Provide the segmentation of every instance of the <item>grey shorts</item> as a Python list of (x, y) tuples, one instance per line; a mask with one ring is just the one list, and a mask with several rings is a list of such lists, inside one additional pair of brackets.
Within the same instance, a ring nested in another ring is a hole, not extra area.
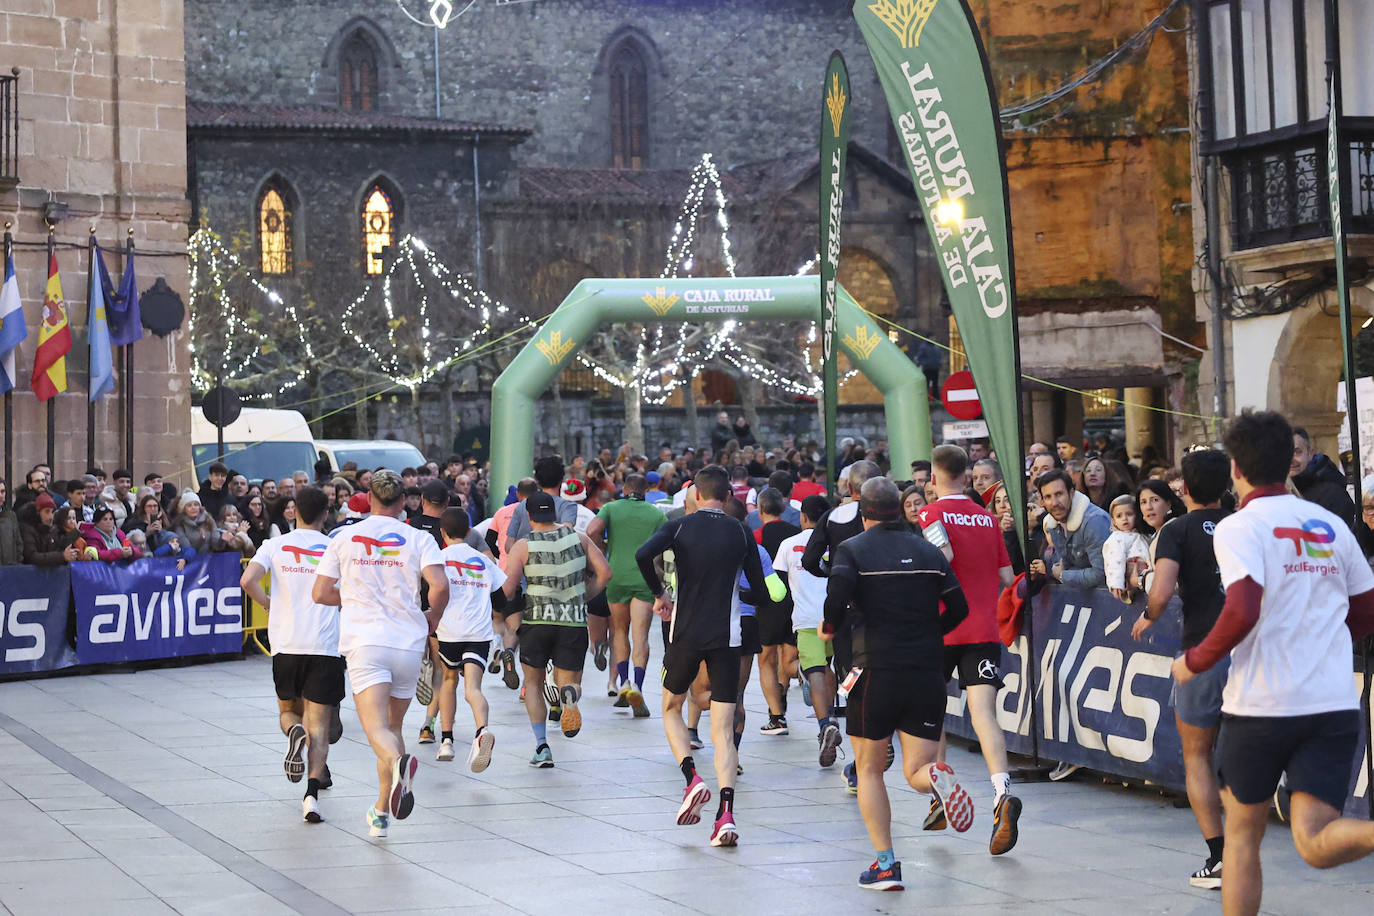
[(1223, 690), (1227, 681), (1231, 660), (1229, 655), (1207, 671), (1197, 674), (1185, 684), (1174, 684), (1171, 697), (1172, 704), (1179, 719), (1189, 725), (1203, 729), (1209, 729), (1217, 725), (1220, 720)]

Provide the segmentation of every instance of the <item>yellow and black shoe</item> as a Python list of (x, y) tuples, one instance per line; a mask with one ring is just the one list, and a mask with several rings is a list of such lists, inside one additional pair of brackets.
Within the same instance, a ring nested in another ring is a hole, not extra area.
[(1022, 807), (1021, 799), (1005, 793), (997, 802), (994, 809), (993, 828), (989, 849), (991, 854), (995, 856), (1005, 854), (1014, 848), (1018, 839), (1018, 822)]
[(943, 806), (937, 798), (932, 798), (929, 811), (923, 823), (923, 830), (930, 831), (942, 830), (946, 829), (948, 825)]

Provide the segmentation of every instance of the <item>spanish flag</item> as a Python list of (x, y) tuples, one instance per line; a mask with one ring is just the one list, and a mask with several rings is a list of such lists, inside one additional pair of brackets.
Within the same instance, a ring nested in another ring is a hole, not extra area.
[(72, 349), (73, 343), (64, 302), (55, 253), (50, 252), (49, 275), (46, 287), (43, 313), (35, 359), (32, 388), (39, 401), (45, 401), (67, 390), (65, 355)]

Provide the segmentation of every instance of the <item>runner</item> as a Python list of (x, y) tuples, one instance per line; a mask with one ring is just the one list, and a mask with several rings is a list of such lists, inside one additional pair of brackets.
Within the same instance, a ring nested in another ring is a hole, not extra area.
[[(289, 743), (283, 766), (290, 782), (299, 782), (307, 772), (301, 753), (308, 747), (308, 780), (301, 807), (306, 822), (321, 822), (317, 791), (332, 786), (327, 765), (332, 720), (345, 693), (343, 660), (339, 655), (339, 608), (315, 603), (311, 596), (316, 567), (328, 543), (321, 530), (328, 510), (328, 500), (322, 490), (309, 486), (296, 493), (297, 528), (263, 543), (240, 578), (244, 593), (268, 612), (268, 635), (272, 653), (273, 677), (278, 698), (280, 726)], [(263, 577), (268, 577), (270, 593), (262, 588)]]
[[(526, 608), (519, 634), (521, 663), (526, 686), (524, 700), (537, 747), (529, 765), (542, 769), (555, 766), (547, 741), (544, 692), (533, 685), (543, 683), (546, 667), (551, 661), (561, 709), (560, 726), (566, 738), (574, 737), (581, 729), (582, 719), (577, 704), (581, 695), (580, 682), (588, 648), (586, 600), (604, 589), (612, 573), (603, 555), (586, 535), (558, 522), (554, 498), (544, 491), (527, 498), (525, 507), (531, 530), (527, 537), (512, 543), (506, 573), (512, 579), (526, 578)], [(589, 585), (583, 576), (588, 569), (594, 578)]]
[(1275, 788), (1285, 771), (1291, 795), (1290, 821), (1295, 848), (1308, 864), (1323, 869), (1350, 862), (1374, 853), (1374, 823), (1342, 817), (1352, 766), (1363, 730), (1352, 662), (1352, 642), (1374, 633), (1374, 577), (1351, 531), (1338, 516), (1288, 493), (1284, 487), (1291, 459), (1292, 429), (1279, 413), (1246, 411), (1233, 420), (1224, 438), (1240, 508), (1216, 526), (1213, 543), (1227, 599), (1208, 636), (1175, 660), (1171, 670), (1181, 687), (1231, 654), (1231, 668), (1223, 694), (1217, 760), (1225, 817), (1225, 877), (1222, 884), (1223, 910), (1228, 914), (1253, 914), (1259, 911), (1262, 889), (1260, 849)]
[[(1201, 642), (1215, 624), (1225, 600), (1213, 546), (1214, 530), (1231, 513), (1221, 507), (1220, 499), (1230, 485), (1229, 461), (1223, 452), (1209, 449), (1187, 453), (1181, 463), (1188, 514), (1169, 520), (1160, 531), (1155, 544), (1155, 562), (1148, 606), (1131, 630), (1136, 641), (1164, 614), (1177, 584), (1183, 618), (1182, 649), (1186, 651)], [(1192, 887), (1220, 889), (1224, 846), (1222, 801), (1212, 758), (1221, 715), (1222, 695), (1230, 666), (1229, 657), (1183, 684), (1175, 685), (1172, 698), (1181, 741), (1188, 799), (1208, 849), (1208, 859), (1189, 878)]]
[[(488, 671), (493, 674), (501, 673), (505, 684), (511, 691), (520, 688), (519, 674), (516, 667), (514, 651), (519, 643), (517, 637), (524, 601), (523, 593), (517, 587), (514, 598), (493, 614), (501, 621), (495, 629), (502, 641), (494, 653)], [(489, 523), (486, 539), (493, 550), (493, 556), (504, 565), (504, 559), (509, 545), (508, 530), (513, 512), (531, 495), (539, 489), (533, 477), (521, 479), (515, 487), (517, 501), (498, 509)]]
[(846, 725), (856, 757), (859, 807), (878, 858), (859, 878), (860, 887), (876, 890), (902, 890), (901, 868), (892, 849), (890, 804), (884, 779), (885, 747), (894, 731), (901, 739), (904, 777), (916, 791), (937, 797), (951, 826), (963, 833), (973, 824), (973, 804), (949, 765), (938, 760), (946, 702), (943, 638), (968, 616), (968, 606), (951, 567), (940, 551), (908, 529), (901, 517), (901, 495), (891, 480), (879, 477), (866, 482), (859, 493), (865, 531), (833, 549), (820, 639), (830, 640), (841, 626), (852, 625), (854, 666), (843, 682), (851, 697)]
[[(1010, 779), (1004, 736), (996, 716), (996, 699), (1003, 682), (1000, 675), (1003, 648), (998, 635), (997, 604), (1001, 589), (1012, 585), (1014, 574), (997, 519), (964, 494), (968, 483), (968, 456), (958, 445), (938, 445), (931, 456), (934, 487), (939, 499), (921, 509), (919, 519), (926, 540), (939, 548), (952, 567), (969, 609), (965, 620), (945, 635), (944, 674), (947, 682), (957, 670), (960, 688), (966, 693), (969, 715), (994, 787), (993, 828), (988, 851), (993, 855), (1003, 855), (1016, 845), (1022, 801), (1009, 793)], [(942, 830), (948, 825), (944, 810), (936, 797), (925, 820), (924, 830)], [(941, 736), (938, 760), (945, 760), (946, 738)]]
[[(387, 837), (391, 815), (404, 820), (414, 807), (412, 784), (419, 762), (406, 752), (401, 731), (405, 713), (413, 697), (427, 638), (438, 623), (448, 602), (449, 588), (440, 551), (433, 539), (403, 523), (405, 491), (399, 474), (383, 469), (372, 475), (369, 496), (371, 516), (340, 533), (327, 545), (311, 592), (316, 603), (341, 606), (339, 648), (347, 661), (357, 714), (377, 759), (379, 792), (376, 804), (367, 811), (366, 819), (371, 837)], [(427, 613), (420, 610), (419, 583), (424, 579), (432, 607)]]
[[(737, 579), (741, 633), (739, 683), (738, 694), (743, 697), (751, 678), (755, 658), (763, 653), (759, 629), (758, 607), (785, 597), (786, 587), (775, 573), (768, 552), (756, 542), (755, 547), (767, 588), (761, 596), (750, 588), (743, 569)], [(759, 729), (763, 735), (785, 735), (789, 733), (785, 717), (772, 711), (779, 706), (775, 697), (780, 691), (775, 689), (768, 722)], [(735, 704), (734, 742), (737, 752), (741, 744), (746, 722), (746, 711), (742, 701)], [(747, 514), (742, 503), (732, 497), (726, 500), (723, 508), (727, 515), (746, 524)], [(692, 692), (694, 696), (704, 692), (709, 688), (708, 673), (702, 668), (698, 673), (698, 688)], [(743, 775), (742, 762), (737, 760), (736, 775)]]
[[(791, 665), (784, 663), (785, 649), (795, 648), (795, 637), (791, 622), (793, 609), (791, 600), (785, 595), (785, 585), (781, 600), (767, 600), (757, 607), (756, 614), (761, 650), (759, 654), (759, 682), (770, 712), (770, 721), (759, 729), (765, 734), (787, 734), (787, 687), (796, 671), (794, 652), (790, 653)], [(771, 486), (758, 493), (758, 514), (761, 525), (753, 534), (766, 559), (766, 574), (773, 568), (773, 559), (783, 541), (799, 533), (802, 528), (782, 519), (783, 514), (790, 508), (786, 496), (780, 490)]]
[(472, 772), (483, 772), (490, 762), (495, 737), (488, 727), (489, 706), (481, 690), (482, 679), (494, 634), (492, 618), (492, 603), (514, 592), (500, 566), (464, 542), (470, 524), (467, 515), (462, 509), (450, 507), (441, 514), (441, 529), (446, 544), (442, 554), (450, 589), (449, 599), (436, 632), (439, 657), (444, 668), (439, 694), (441, 740), (436, 759), (440, 761), (454, 760), (454, 725), (459, 675), (465, 680), (465, 698), (473, 714), (475, 729), (467, 759)]
[[(599, 546), (609, 537), (608, 559), (613, 576), (605, 592), (612, 619), (612, 658), (615, 666), (618, 691), (617, 705), (628, 705), (637, 719), (651, 716), (642, 692), (650, 653), (648, 634), (653, 613), (652, 596), (635, 560), (635, 552), (665, 521), (664, 512), (644, 501), (648, 481), (643, 475), (631, 474), (624, 481), (625, 498), (604, 505), (589, 526), (587, 533)], [(633, 661), (633, 683), (628, 675)]]
[(802, 531), (779, 543), (773, 562), (774, 567), (786, 576), (792, 603), (792, 622), (795, 632), (795, 655), (802, 674), (809, 686), (809, 694), (818, 724), (819, 765), (826, 769), (835, 763), (842, 736), (833, 712), (836, 683), (834, 674), (829, 665), (833, 653), (832, 642), (820, 639), (817, 629), (823, 621), (826, 581), (808, 572), (802, 567), (801, 560), (814, 527), (829, 508), (829, 502), (824, 496), (812, 495), (801, 501)]
[[(696, 511), (661, 526), (636, 553), (637, 565), (655, 597), (655, 612), (669, 624), (663, 667), (663, 707), (665, 734), (687, 784), (677, 818), (678, 825), (699, 824), (701, 811), (712, 795), (697, 773), (682, 708), (699, 668), (704, 664), (710, 681), (711, 733), (720, 800), (710, 842), (714, 846), (736, 846), (739, 833), (732, 814), (738, 757), (732, 734), (739, 684), (741, 632), (737, 580), (742, 569), (752, 590), (761, 594), (767, 591), (755, 542), (745, 526), (723, 513), (724, 502), (731, 496), (729, 476), (723, 468), (712, 464), (695, 475)], [(667, 550), (673, 550), (676, 576), (676, 602), (668, 597), (652, 561)]]

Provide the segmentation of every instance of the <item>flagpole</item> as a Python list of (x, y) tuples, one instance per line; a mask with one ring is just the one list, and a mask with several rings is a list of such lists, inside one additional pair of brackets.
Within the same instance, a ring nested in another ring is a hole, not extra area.
[(87, 296), (88, 311), (87, 334), (88, 366), (87, 449), (87, 470), (95, 466), (96, 406), (93, 395), (94, 373), (93, 357), (94, 353), (91, 336), (96, 317), (92, 306), (94, 287), (97, 282), (95, 260), (96, 239), (94, 225), (89, 230), (88, 245), (88, 273)]
[[(55, 473), (55, 440), (56, 436), (55, 415), (55, 404), (58, 396), (55, 394), (47, 400), (46, 432), (47, 436), (47, 450), (46, 454), (48, 467)], [(55, 257), (55, 226), (50, 223), (48, 227), (47, 248), (49, 265)]]
[[(124, 467), (133, 470), (134, 456), (134, 345), (130, 343), (123, 346), (123, 366), (125, 409), (125, 434)], [(129, 227), (127, 232), (125, 270), (134, 255), (133, 227)], [(131, 302), (125, 306), (131, 316), (133, 311)], [(131, 294), (137, 296), (136, 288)]]
[[(3, 420), (5, 441), (4, 452), (4, 469), (5, 481), (11, 489), (15, 488), (13, 472), (13, 386), (17, 383), (15, 379), (11, 379), (11, 389), (4, 394)], [(6, 220), (3, 238), (3, 254), (6, 266), (10, 262), (13, 252), (13, 238), (10, 230), (13, 224)]]

